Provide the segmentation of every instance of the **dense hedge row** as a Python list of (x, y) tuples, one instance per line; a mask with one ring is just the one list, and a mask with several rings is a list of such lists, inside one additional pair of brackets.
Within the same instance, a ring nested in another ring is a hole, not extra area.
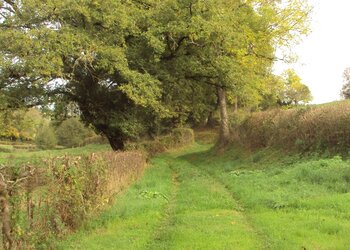
[(235, 135), (239, 137), (240, 141), (252, 148), (258, 148), (271, 146), (291, 150), (296, 150), (304, 152), (309, 151), (327, 151), (333, 153), (347, 153), (350, 149), (350, 101), (342, 101), (328, 104), (296, 108), (287, 110), (275, 110), (253, 113), (239, 125), (234, 128)]
[(1, 173), (8, 181), (21, 180), (18, 184), (8, 190), (11, 215), (12, 235), (15, 249), (50, 249), (50, 240), (62, 236), (81, 225), (85, 218), (107, 203), (112, 196), (120, 191), (131, 182), (141, 175), (146, 165), (144, 153), (136, 152), (105, 152), (76, 157), (57, 157), (45, 160), (42, 166), (23, 165), (19, 166), (2, 166)]

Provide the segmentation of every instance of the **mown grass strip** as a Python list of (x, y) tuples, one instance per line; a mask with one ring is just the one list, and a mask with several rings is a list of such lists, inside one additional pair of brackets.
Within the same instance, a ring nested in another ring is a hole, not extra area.
[[(261, 244), (257, 238), (256, 234), (252, 228), (247, 222), (242, 214), (238, 211), (235, 203), (222, 185), (220, 185), (214, 180), (204, 173), (200, 171), (186, 161), (181, 159), (181, 155), (173, 154), (174, 157), (170, 165), (178, 174), (179, 189), (176, 201), (175, 213), (172, 216), (172, 223), (168, 223), (167, 227), (163, 228), (164, 232), (159, 240), (153, 244), (153, 249), (261, 249)], [(204, 149), (197, 147), (197, 151)]]

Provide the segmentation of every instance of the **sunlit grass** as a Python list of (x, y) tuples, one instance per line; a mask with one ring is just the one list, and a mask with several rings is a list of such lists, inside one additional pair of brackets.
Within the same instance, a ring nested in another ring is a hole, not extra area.
[(189, 160), (222, 182), (239, 202), (252, 223), (268, 240), (268, 249), (348, 249), (350, 242), (349, 234), (350, 230), (350, 162), (344, 161), (339, 157), (324, 159), (317, 157), (304, 157), (293, 155), (288, 156), (281, 152), (266, 150), (243, 156), (237, 148), (218, 157), (212, 152), (186, 156)]
[(174, 152), (156, 157), (147, 171), (143, 179), (136, 183), (125, 193), (117, 199), (116, 203), (99, 218), (91, 221), (76, 234), (59, 244), (60, 249), (306, 249), (347, 249), (350, 244), (350, 173), (350, 164), (339, 157), (324, 159), (317, 157), (302, 157), (298, 155), (286, 155), (279, 151), (267, 150), (251, 153), (234, 148), (220, 154), (215, 153), (208, 145), (196, 145), (182, 153)]

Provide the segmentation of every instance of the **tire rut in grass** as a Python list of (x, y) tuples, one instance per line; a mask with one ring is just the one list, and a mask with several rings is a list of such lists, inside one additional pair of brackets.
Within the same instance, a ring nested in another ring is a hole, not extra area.
[(169, 233), (168, 228), (173, 226), (175, 222), (175, 219), (174, 214), (175, 216), (176, 200), (177, 194), (179, 187), (178, 174), (171, 166), (170, 162), (168, 162), (168, 166), (172, 171), (172, 187), (171, 194), (168, 200), (168, 204), (166, 208), (165, 207), (164, 217), (162, 221), (158, 227), (154, 232), (153, 236), (151, 240), (147, 245), (146, 248), (151, 250), (156, 249), (163, 249), (162, 244), (163, 239), (166, 238), (168, 233)]
[(258, 238), (261, 243), (261, 248), (264, 249), (269, 249), (270, 246), (269, 243), (270, 242), (267, 235), (266, 235), (257, 228), (255, 226), (250, 217), (244, 212), (244, 208), (239, 201), (240, 200), (237, 200), (232, 192), (223, 181), (221, 181), (218, 177), (211, 173), (207, 170), (203, 169), (199, 166), (191, 162), (189, 162), (190, 164), (209, 178), (211, 179), (225, 190), (225, 192), (231, 199), (234, 206), (233, 210), (239, 212), (243, 219), (243, 220), (249, 228)]
[(180, 157), (174, 157), (171, 162), (171, 168), (177, 172), (177, 190), (174, 195), (176, 196), (169, 207), (171, 211), (160, 230), (163, 231), (158, 240), (152, 245), (152, 249), (261, 249), (261, 243), (252, 227), (248, 224), (244, 216), (237, 207), (235, 201), (224, 186), (207, 173)]

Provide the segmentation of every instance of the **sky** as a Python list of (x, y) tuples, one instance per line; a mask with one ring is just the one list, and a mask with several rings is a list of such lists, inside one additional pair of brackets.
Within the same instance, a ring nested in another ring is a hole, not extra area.
[(311, 32), (307, 37), (303, 38), (302, 42), (293, 48), (293, 52), (297, 55), (298, 59), (297, 63), (286, 65), (282, 63), (276, 63), (276, 74), (287, 68), (294, 68), (303, 81), (310, 89), (314, 98), (312, 103), (324, 103), (334, 101), (340, 99), (340, 91), (343, 84), (343, 73), (346, 67), (350, 67), (350, 0), (309, 0), (308, 2), (314, 7), (312, 15)]

